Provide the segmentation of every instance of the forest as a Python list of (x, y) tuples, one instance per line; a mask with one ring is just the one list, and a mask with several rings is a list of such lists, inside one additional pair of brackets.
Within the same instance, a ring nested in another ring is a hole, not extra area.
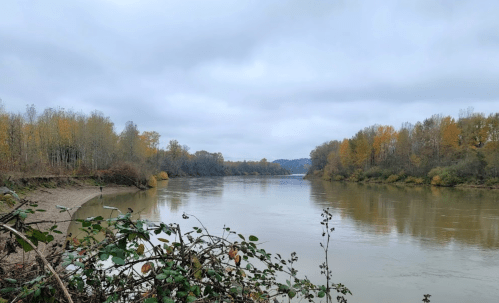
[(420, 184), (426, 183), (441, 186), (454, 186), (460, 184), (492, 186), (499, 184), (499, 113), (486, 114), (473, 112), (472, 107), (461, 111), (457, 120), (450, 116), (434, 115), (417, 124), (404, 123), (398, 131), (391, 125), (374, 125), (360, 130), (351, 138), (326, 142), (311, 151), (310, 156), (312, 163), (307, 175), (319, 176), (327, 180), (338, 180), (384, 182), (400, 182)]
[(85, 175), (102, 171), (113, 171), (125, 167), (132, 170), (143, 179), (163, 171), (171, 177), (182, 176), (214, 176), (260, 174), (290, 174), (287, 170), (274, 163), (269, 163), (265, 158), (260, 161), (248, 161), (236, 162), (224, 161), (222, 153), (212, 153), (205, 151), (198, 151), (192, 154), (186, 145), (180, 145), (177, 140), (170, 140), (166, 149), (159, 147), (160, 135), (154, 131), (139, 132), (137, 125), (130, 121), (126, 123), (125, 129), (120, 133), (116, 133), (114, 125), (110, 118), (97, 111), (87, 115), (63, 109), (47, 108), (39, 115), (34, 105), (28, 105), (24, 114), (6, 112), (0, 100), (0, 172), (7, 173), (19, 173), (24, 176), (53, 175)]

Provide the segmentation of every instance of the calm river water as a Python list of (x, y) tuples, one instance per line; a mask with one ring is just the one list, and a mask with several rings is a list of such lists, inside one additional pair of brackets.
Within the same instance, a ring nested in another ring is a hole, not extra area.
[[(256, 235), (267, 251), (289, 257), (290, 253), (296, 251), (299, 258), (296, 268), (300, 277), (307, 276), (313, 283), (324, 284), (325, 280), (320, 274), (319, 264), (324, 261), (324, 253), (319, 245), (322, 239), (321, 213), (323, 208), (331, 207), (334, 230), (329, 254), (333, 271), (333, 282), (346, 284), (354, 295), (348, 297), (348, 302), (421, 302), (424, 294), (432, 294), (431, 303), (464, 302), (499, 302), (499, 192), (487, 190), (455, 189), (427, 187), (400, 187), (389, 185), (365, 185), (361, 184), (303, 180), (301, 175), (286, 176), (255, 176), (231, 177), (180, 178), (159, 182), (158, 188), (136, 193), (96, 198), (88, 202), (74, 214), (78, 218), (109, 214), (102, 205), (118, 207), (124, 212), (130, 207), (143, 218), (168, 223), (179, 223), (184, 232), (199, 224), (194, 218), (183, 220), (182, 213), (192, 214), (199, 218), (212, 234), (221, 235), (224, 224), (242, 235)], [(77, 227), (71, 226), (69, 231), (77, 235)]]

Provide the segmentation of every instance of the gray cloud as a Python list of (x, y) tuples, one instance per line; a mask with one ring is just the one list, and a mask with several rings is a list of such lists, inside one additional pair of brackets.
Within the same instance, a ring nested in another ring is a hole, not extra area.
[(192, 151), (203, 150), (223, 153), (226, 159), (296, 158), (307, 157), (311, 149), (325, 141), (353, 136), (358, 130), (373, 124), (391, 124), (398, 128), (404, 122), (416, 122), (438, 113), (457, 117), (459, 110), (471, 107), (486, 114), (499, 111), (498, 71), (499, 61), (499, 1), (429, 1), (404, 2), (389, 0), (380, 2), (358, 1), (149, 1), (116, 0), (112, 1), (61, 1), (49, 4), (38, 2), (6, 2), (0, 12), (0, 96), (8, 111), (24, 111), (26, 104), (35, 104), (39, 111), (49, 107), (60, 107), (88, 113), (98, 110), (109, 116), (120, 133), (126, 121), (133, 120), (141, 130), (156, 130), (161, 134), (163, 147), (171, 138), (190, 146)]

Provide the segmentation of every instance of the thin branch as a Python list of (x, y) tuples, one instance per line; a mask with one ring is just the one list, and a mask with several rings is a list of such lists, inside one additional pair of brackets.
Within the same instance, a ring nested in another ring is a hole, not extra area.
[(39, 251), (35, 245), (27, 238), (16, 230), (0, 222), (0, 226), (14, 233), (20, 237), (27, 243), (30, 245), (43, 261), (45, 265), (52, 273), (56, 278), (65, 295), (68, 300), (68, 302), (73, 303), (73, 302), (69, 293), (59, 276), (52, 267), (42, 254)]

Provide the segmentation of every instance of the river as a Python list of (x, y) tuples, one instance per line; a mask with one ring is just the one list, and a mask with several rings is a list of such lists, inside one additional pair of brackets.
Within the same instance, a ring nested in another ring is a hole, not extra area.
[[(124, 212), (130, 207), (143, 218), (168, 223), (179, 223), (184, 232), (200, 224), (192, 217), (187, 220), (181, 218), (184, 212), (198, 217), (212, 234), (221, 235), (224, 225), (244, 235), (256, 235), (267, 251), (289, 257), (291, 252), (297, 252), (299, 259), (297, 264), (298, 276), (306, 276), (315, 284), (325, 284), (325, 279), (320, 274), (319, 264), (324, 261), (324, 253), (319, 244), (322, 240), (321, 211), (328, 206), (333, 214), (332, 224), (335, 228), (331, 240), (329, 256), (333, 274), (333, 282), (345, 284), (354, 294), (347, 297), (349, 302), (421, 302), (424, 294), (431, 294), (431, 302), (447, 303), (464, 302), (499, 302), (499, 192), (490, 190), (395, 186), (391, 185), (330, 182), (319, 180), (303, 180), (301, 175), (286, 176), (256, 176), (180, 178), (159, 182), (157, 188), (132, 194), (104, 196), (90, 200), (75, 213), (76, 219), (109, 214), (109, 210), (102, 209), (103, 205), (118, 207)], [(71, 225), (69, 231), (78, 234), (77, 226)]]

